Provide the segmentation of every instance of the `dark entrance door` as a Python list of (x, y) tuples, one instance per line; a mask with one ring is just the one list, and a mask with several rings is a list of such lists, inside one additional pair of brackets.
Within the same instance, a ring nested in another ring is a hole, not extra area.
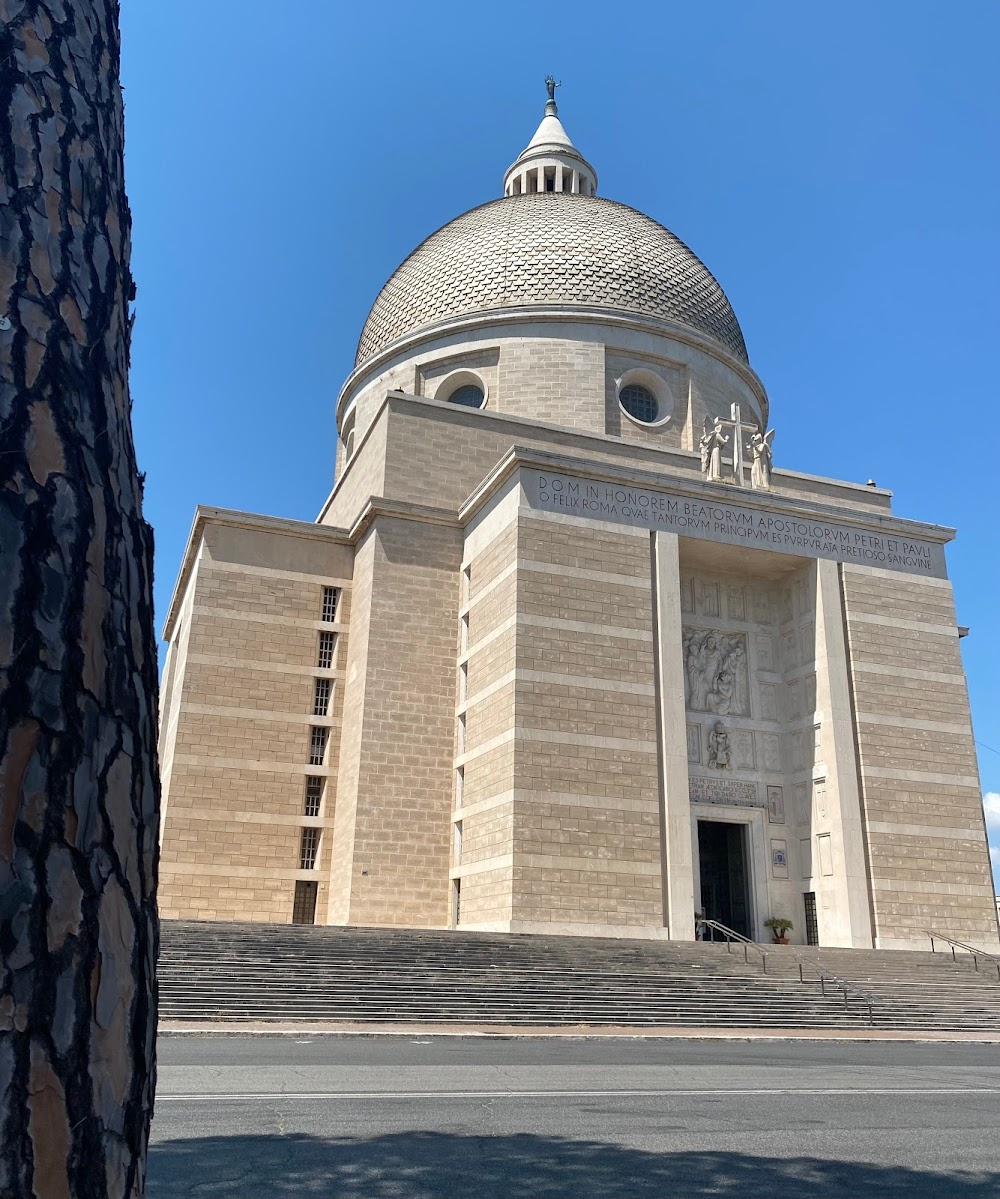
[(747, 858), (747, 829), (746, 825), (717, 821), (698, 820), (699, 859), (702, 905), (706, 918), (713, 919), (747, 937), (752, 937), (749, 895), (749, 874)]

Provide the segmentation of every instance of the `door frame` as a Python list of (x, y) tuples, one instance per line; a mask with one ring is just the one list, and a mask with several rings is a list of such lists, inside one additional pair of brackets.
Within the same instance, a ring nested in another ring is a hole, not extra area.
[(760, 941), (762, 937), (761, 921), (769, 909), (768, 888), (768, 845), (765, 809), (751, 809), (719, 804), (691, 804), (693, 887), (696, 912), (702, 908), (698, 827), (699, 820), (742, 825), (745, 829), (744, 833), (747, 857), (749, 904), (749, 924), (754, 941)]

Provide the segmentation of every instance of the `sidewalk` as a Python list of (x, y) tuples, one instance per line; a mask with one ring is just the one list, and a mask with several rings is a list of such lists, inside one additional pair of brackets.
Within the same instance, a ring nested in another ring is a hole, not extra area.
[(946, 1030), (840, 1029), (692, 1027), (598, 1026), (523, 1026), (456, 1024), (392, 1024), (317, 1022), (188, 1021), (166, 1020), (159, 1023), (160, 1035), (203, 1035), (226, 1036), (269, 1035), (434, 1036), (514, 1038), (537, 1037), (566, 1038), (643, 1038), (701, 1040), (808, 1040), (831, 1041), (964, 1042), (1000, 1044), (1000, 1032), (990, 1031)]

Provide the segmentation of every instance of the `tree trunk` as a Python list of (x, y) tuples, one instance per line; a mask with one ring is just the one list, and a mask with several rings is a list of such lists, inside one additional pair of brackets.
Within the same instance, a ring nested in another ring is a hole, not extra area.
[(62, 1199), (142, 1195), (155, 1074), (155, 994), (158, 786), (155, 742), (157, 679), (151, 596), (152, 535), (141, 514), (141, 489), (132, 442), (127, 378), (130, 336), (130, 215), (125, 194), (117, 0), (0, 0), (0, 1196)]

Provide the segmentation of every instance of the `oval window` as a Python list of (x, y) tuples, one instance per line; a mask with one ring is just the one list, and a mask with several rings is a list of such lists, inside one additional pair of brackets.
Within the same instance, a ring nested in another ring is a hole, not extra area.
[(624, 410), (635, 420), (647, 424), (655, 423), (657, 419), (659, 408), (656, 397), (651, 390), (641, 384), (630, 383), (621, 388), (619, 394), (619, 401)]
[(474, 408), (481, 408), (485, 400), (485, 391), (479, 386), (470, 383), (459, 386), (448, 397), (448, 402)]

